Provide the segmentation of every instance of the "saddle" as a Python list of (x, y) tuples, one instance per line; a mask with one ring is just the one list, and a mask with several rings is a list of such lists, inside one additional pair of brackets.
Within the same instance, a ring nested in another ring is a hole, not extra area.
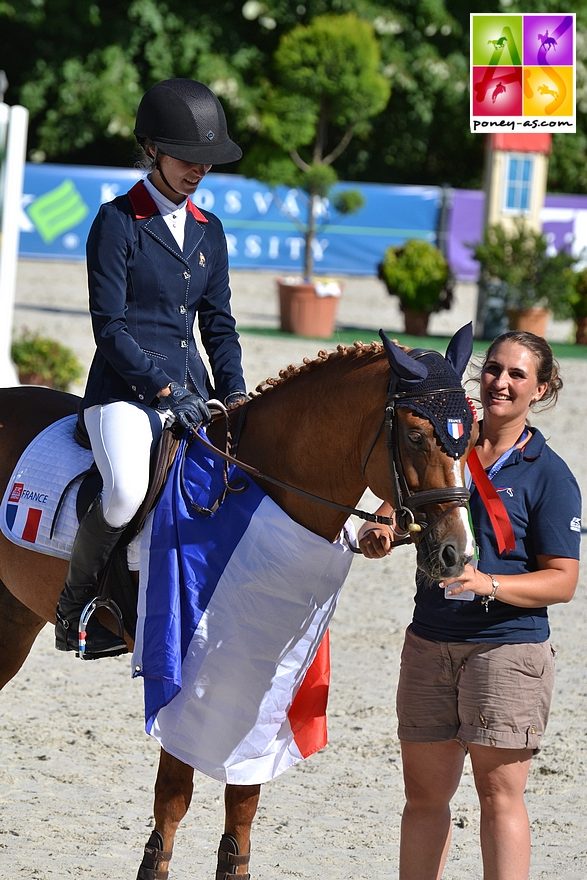
[[(26, 549), (68, 560), (79, 522), (92, 502), (101, 491), (101, 477), (93, 461), (89, 441), (79, 427), (76, 415), (70, 414), (47, 425), (24, 449), (7, 484), (6, 491), (0, 501), (0, 533), (9, 541)], [(179, 448), (181, 436), (173, 426), (164, 429), (152, 456), (148, 490), (141, 506), (123, 533), (101, 579), (99, 601), (105, 603), (112, 599), (121, 609), (126, 630), (133, 638), (136, 629), (138, 584), (128, 568), (135, 569), (138, 556), (138, 536), (149, 514), (155, 507)], [(225, 445), (228, 450), (235, 451), (244, 419), (246, 407), (240, 407), (226, 419)]]
[[(28, 550), (67, 560), (81, 519), (102, 488), (102, 479), (93, 461), (89, 441), (73, 429), (77, 416), (69, 415), (49, 424), (26, 446), (16, 464), (0, 502), (0, 532), (8, 541)], [(137, 555), (134, 547), (128, 548), (142, 528), (149, 513), (155, 505), (179, 447), (179, 440), (170, 429), (165, 428), (151, 458), (148, 490), (139, 510), (124, 531), (100, 580), (98, 602), (103, 605), (112, 599), (122, 610), (125, 629), (134, 637), (136, 626), (138, 585), (128, 569)]]

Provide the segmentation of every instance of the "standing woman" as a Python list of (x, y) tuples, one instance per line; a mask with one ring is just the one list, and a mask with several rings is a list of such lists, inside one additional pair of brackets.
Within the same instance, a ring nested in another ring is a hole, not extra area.
[[(554, 652), (549, 641), (548, 605), (572, 600), (579, 572), (581, 499), (577, 482), (564, 461), (550, 449), (540, 431), (528, 425), (528, 416), (535, 404), (555, 405), (562, 382), (550, 347), (543, 338), (526, 332), (507, 332), (492, 342), (480, 371), (480, 393), (483, 415), (476, 453), (480, 466), (506, 508), (512, 530), (512, 552), (500, 554), (489, 514), (477, 488), (472, 491), (470, 507), (478, 548), (478, 565), (466, 564), (464, 573), (449, 585), (429, 581), (418, 571), (414, 616), (405, 636), (397, 696), (398, 734), (401, 742), (406, 801), (401, 825), (400, 880), (438, 880), (442, 877), (451, 835), (450, 802), (460, 782), (466, 753), (470, 755), (481, 815), (480, 834), (484, 880), (528, 880), (530, 861), (530, 830), (524, 795), (531, 759), (539, 749), (548, 718), (554, 679)], [(390, 552), (390, 533), (386, 528), (367, 526), (358, 534), (364, 554), (374, 559)]]
[[(91, 228), (87, 243), (89, 302), (96, 348), (80, 410), (80, 423), (86, 429), (104, 488), (81, 522), (73, 547), (68, 575), (56, 612), (56, 648), (78, 651), (78, 624), (83, 607), (97, 595), (99, 577), (122, 532), (137, 511), (148, 489), (150, 456), (169, 413), (186, 429), (194, 429), (211, 418), (206, 402), (213, 395), (232, 407), (246, 398), (238, 337), (230, 306), (227, 246), (222, 224), (214, 214), (197, 209), (190, 199), (213, 164), (234, 162), (243, 152), (228, 136), (225, 116), (219, 100), (204, 84), (186, 79), (170, 79), (153, 86), (144, 94), (137, 112), (135, 132), (150, 173), (127, 193), (102, 206)], [(127, 652), (126, 642), (99, 624), (94, 615), (87, 626), (85, 655), (88, 660)], [(196, 316), (213, 377), (211, 381), (192, 335)]]

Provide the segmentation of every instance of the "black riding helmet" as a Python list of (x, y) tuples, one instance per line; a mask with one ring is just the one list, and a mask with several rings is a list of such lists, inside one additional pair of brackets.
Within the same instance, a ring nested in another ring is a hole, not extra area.
[(174, 158), (194, 163), (215, 165), (232, 162), (242, 157), (241, 148), (229, 138), (225, 115), (219, 100), (208, 87), (199, 82), (182, 78), (175, 78), (163, 81), (153, 86), (144, 94), (138, 108), (134, 133), (139, 143), (148, 138), (164, 153)]

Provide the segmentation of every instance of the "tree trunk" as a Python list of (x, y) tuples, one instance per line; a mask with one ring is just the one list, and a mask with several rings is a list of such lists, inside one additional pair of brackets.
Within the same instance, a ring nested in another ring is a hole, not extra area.
[(309, 194), (309, 199), (307, 220), (304, 238), (304, 255), (303, 274), (304, 278), (307, 282), (311, 281), (313, 274), (313, 251), (312, 246), (316, 232), (316, 220), (315, 215), (316, 201), (317, 197), (313, 194)]
[(576, 319), (576, 325), (575, 340), (576, 344), (583, 345), (587, 345), (587, 317), (586, 317)]

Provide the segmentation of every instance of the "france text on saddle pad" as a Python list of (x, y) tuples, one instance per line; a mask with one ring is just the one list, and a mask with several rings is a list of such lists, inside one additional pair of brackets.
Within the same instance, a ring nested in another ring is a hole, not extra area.
[(51, 537), (51, 528), (59, 500), (65, 486), (77, 476), (85, 472), (92, 462), (92, 452), (78, 445), (73, 436), (77, 415), (71, 415), (51, 424), (38, 435), (24, 451), (8, 483), (0, 509), (0, 530), (7, 539), (20, 546), (48, 555), (68, 559), (78, 523), (75, 508), (75, 492), (69, 492), (67, 501), (62, 506), (56, 523), (55, 533)]

